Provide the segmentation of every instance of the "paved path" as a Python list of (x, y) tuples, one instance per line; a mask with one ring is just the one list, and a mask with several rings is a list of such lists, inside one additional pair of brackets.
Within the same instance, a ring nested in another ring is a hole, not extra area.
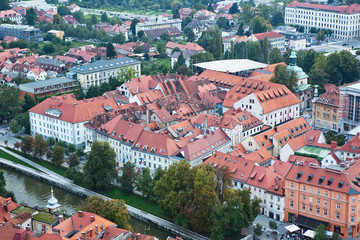
[[(47, 169), (46, 171), (40, 172), (36, 170), (13, 162), (2, 158), (0, 158), (0, 164), (4, 165), (17, 170), (23, 173), (50, 183), (64, 189), (79, 195), (89, 196), (98, 195), (102, 196), (105, 199), (112, 199), (110, 198), (79, 186), (73, 183), (68, 179), (64, 178), (53, 172)], [(203, 240), (208, 240), (209, 238), (181, 227), (177, 225), (131, 206), (126, 205), (130, 215), (135, 218), (154, 224), (171, 232), (176, 235), (183, 237), (184, 239)], [(29, 160), (18, 155), (1, 147), (0, 148), (1, 149), (18, 158), (29, 163), (35, 167), (39, 167), (40, 170), (44, 168), (34, 163)]]

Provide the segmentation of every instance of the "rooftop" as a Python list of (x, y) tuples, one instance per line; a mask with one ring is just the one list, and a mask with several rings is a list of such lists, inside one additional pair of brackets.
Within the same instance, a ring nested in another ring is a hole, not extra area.
[(100, 60), (92, 63), (88, 63), (81, 66), (77, 66), (70, 69), (70, 71), (72, 71), (76, 73), (85, 73), (99, 71), (103, 70), (108, 69), (125, 66), (127, 65), (140, 64), (140, 61), (126, 57), (122, 57), (124, 58), (120, 58), (108, 60)]
[(360, 5), (358, 4), (353, 4), (337, 6), (330, 5), (316, 4), (305, 3), (296, 1), (293, 1), (287, 5), (287, 7), (294, 8), (301, 8), (327, 11), (332, 12), (336, 12), (346, 14), (355, 14), (359, 12), (360, 10)]
[(73, 82), (77, 82), (77, 80), (75, 79), (68, 78), (64, 77), (60, 77), (58, 78), (53, 78), (48, 80), (31, 82), (30, 83), (20, 84), (19, 86), (20, 90), (28, 92), (35, 93), (35, 89), (50, 87), (51, 86)]
[(50, 225), (54, 223), (58, 220), (58, 217), (56, 215), (43, 211), (39, 211), (39, 213), (33, 216), (33, 220), (45, 223), (50, 224)]
[(204, 69), (212, 70), (220, 72), (226, 72), (235, 73), (259, 68), (263, 68), (267, 66), (267, 64), (265, 64), (247, 59), (233, 59), (231, 60), (222, 60), (216, 61), (206, 62), (195, 64), (194, 65), (198, 67), (200, 67)]

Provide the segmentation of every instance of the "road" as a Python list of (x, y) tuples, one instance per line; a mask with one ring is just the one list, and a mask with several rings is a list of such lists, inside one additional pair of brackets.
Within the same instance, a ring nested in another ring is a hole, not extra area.
[[(87, 196), (99, 195), (106, 199), (112, 199), (110, 198), (79, 186), (75, 184), (70, 180), (62, 177), (57, 174), (34, 163), (29, 160), (18, 155), (0, 146), (0, 149), (5, 151), (14, 156), (20, 159), (29, 163), (43, 172), (40, 172), (36, 170), (13, 162), (2, 158), (0, 158), (0, 164), (6, 166), (10, 167), (30, 176), (46, 181), (56, 186), (77, 194)], [(154, 224), (171, 232), (186, 239), (203, 240), (208, 240), (210, 239), (197, 233), (196, 233), (165, 220), (148, 213), (141, 210), (128, 205), (126, 205), (130, 215), (140, 220)]]
[[(351, 50), (353, 46), (355, 48), (360, 48), (360, 41), (356, 40), (347, 41), (341, 40), (342, 41), (335, 40), (331, 40), (328, 42), (323, 43), (320, 45), (315, 45), (305, 49), (313, 49), (317, 52), (332, 52), (344, 50)], [(344, 46), (342, 45), (347, 44)]]

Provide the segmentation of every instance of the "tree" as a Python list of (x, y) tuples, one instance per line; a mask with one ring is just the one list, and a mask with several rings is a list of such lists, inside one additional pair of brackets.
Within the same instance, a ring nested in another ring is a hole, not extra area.
[(283, 14), (281, 11), (278, 11), (272, 16), (271, 21), (270, 20), (272, 26), (278, 26), (284, 23), (284, 19)]
[(0, 1), (0, 11), (5, 10), (11, 9), (10, 5), (9, 4), (9, 0), (4, 0)]
[(160, 56), (164, 56), (166, 50), (166, 46), (165, 43), (161, 42), (159, 42), (157, 46), (157, 51), (159, 52)]
[(95, 195), (88, 198), (84, 204), (78, 207), (80, 210), (88, 212), (94, 213), (117, 224), (117, 227), (128, 230), (132, 230), (130, 223), (129, 225), (130, 216), (127, 209), (125, 202), (122, 200), (115, 199), (109, 200), (104, 200), (101, 196)]
[(187, 41), (191, 42), (195, 41), (195, 35), (192, 29), (188, 27), (187, 26), (184, 30), (184, 33), (187, 38)]
[(34, 8), (29, 8), (31, 9), (27, 9), (26, 14), (23, 21), (24, 21), (25, 24), (34, 26), (38, 21), (38, 15)]
[(140, 19), (136, 18), (132, 20), (130, 27), (131, 31), (133, 35), (136, 35), (136, 26), (138, 22), (139, 24), (139, 20)]
[(0, 170), (0, 195), (3, 196), (7, 193), (6, 186), (6, 179), (5, 179), (3, 170)]
[(136, 77), (137, 75), (137, 71), (132, 67), (128, 65), (125, 67), (121, 67), (119, 72), (118, 75), (118, 76), (120, 83), (123, 83), (128, 81)]
[(75, 152), (76, 152), (76, 153), (79, 157), (83, 157), (85, 155), (84, 150), (81, 146), (80, 148), (77, 148)]
[(146, 33), (142, 30), (138, 31), (137, 35), (140, 40), (145, 34)]
[(315, 235), (314, 239), (317, 240), (325, 240), (327, 239), (326, 232), (326, 228), (323, 224), (319, 224), (316, 228), (315, 231)]
[(215, 59), (221, 59), (222, 51), (222, 40), (221, 35), (219, 30), (217, 30), (214, 41), (214, 55)]
[(130, 162), (126, 162), (124, 165), (123, 169), (123, 173), (119, 180), (122, 189), (127, 192), (133, 192), (134, 188), (134, 185), (136, 181), (137, 175), (137, 173), (135, 169), (135, 165), (134, 164)]
[(251, 26), (254, 34), (259, 33), (266, 32), (272, 30), (272, 28), (271, 24), (266, 21), (264, 17), (260, 16), (256, 16), (251, 22)]
[(316, 36), (316, 39), (318, 42), (325, 41), (326, 37), (325, 32), (323, 31), (319, 31)]
[(297, 87), (297, 83), (298, 79), (296, 72), (292, 70), (290, 72), (285, 65), (277, 65), (275, 68), (274, 75), (275, 75), (271, 80), (270, 78), (270, 82), (282, 84), (284, 85), (292, 91)]
[(59, 5), (58, 7), (57, 5), (57, 11), (60, 16), (70, 15), (71, 13), (67, 6), (63, 5)]
[(91, 15), (91, 24), (94, 25), (98, 23), (98, 19), (95, 15)]
[(20, 97), (20, 93), (19, 89), (14, 87), (10, 87), (6, 85), (4, 85), (0, 87), (0, 121), (9, 121), (22, 112), (23, 108), (22, 107), (22, 103)]
[(106, 12), (103, 12), (101, 16), (101, 22), (107, 23), (108, 21), (109, 23), (109, 19)]
[(80, 23), (84, 23), (85, 18), (84, 17), (84, 13), (81, 11), (77, 11), (73, 13), (72, 16)]
[(116, 178), (117, 174), (116, 165), (116, 154), (114, 150), (110, 146), (108, 142), (102, 142), (94, 141), (94, 143), (92, 144), (90, 153), (87, 156), (87, 160), (83, 168), (85, 176), (85, 180), (89, 187), (95, 189), (110, 189), (112, 181)]
[(261, 226), (258, 222), (254, 228), (254, 232), (257, 236), (261, 236), (263, 232), (262, 228), (262, 224)]
[(21, 152), (28, 154), (32, 152), (34, 142), (34, 138), (32, 137), (33, 136), (28, 135), (24, 136), (21, 140), (21, 144), (20, 146)]
[(171, 40), (171, 39), (168, 33), (163, 33), (162, 35), (161, 33), (160, 39), (165, 42), (167, 42)]
[(78, 166), (80, 162), (79, 159), (78, 155), (76, 153), (72, 153), (69, 158), (69, 162), (68, 163), (70, 168), (74, 168)]
[(309, 83), (315, 85), (317, 85), (316, 84), (320, 86), (320, 89), (324, 89), (325, 84), (328, 82), (328, 73), (327, 73), (325, 68), (326, 60), (325, 56), (321, 54), (322, 55), (318, 55), (315, 59), (315, 62), (311, 69), (309, 73)]
[(174, 70), (177, 70), (179, 67), (184, 65), (185, 63), (185, 59), (181, 51), (180, 54), (177, 60), (174, 65)]
[(334, 232), (331, 239), (334, 240), (341, 240), (341, 238), (340, 238), (338, 233), (336, 232)]
[(115, 51), (115, 49), (112, 43), (110, 42), (109, 42), (106, 47), (107, 49), (107, 57), (111, 59), (112, 58), (116, 57), (117, 55)]
[(52, 137), (51, 137), (47, 139), (47, 141), (50, 147), (54, 146), (55, 144), (56, 143), (54, 138)]
[(225, 17), (221, 16), (223, 17), (219, 17), (216, 23), (219, 28), (222, 29), (226, 30), (230, 29), (230, 25), (228, 20)]
[(338, 146), (341, 146), (345, 144), (346, 140), (346, 136), (343, 134), (339, 134), (333, 131), (327, 131), (325, 135), (326, 142), (327, 144), (331, 144), (332, 141), (336, 141)]
[(70, 144), (67, 146), (67, 150), (71, 153), (75, 152), (76, 150), (76, 146), (74, 144)]
[(176, 69), (176, 71), (177, 73), (182, 75), (186, 75), (190, 72), (189, 71), (188, 67), (184, 64), (180, 66)]
[(14, 143), (14, 145), (15, 149), (19, 149), (21, 145), (21, 143), (17, 141), (17, 142)]
[(36, 105), (34, 100), (31, 96), (26, 93), (24, 96), (24, 100), (23, 111), (26, 112), (30, 109)]
[(55, 47), (54, 44), (50, 43), (46, 43), (43, 47), (43, 50), (45, 54), (51, 54), (55, 51)]
[(40, 135), (36, 135), (34, 140), (33, 147), (33, 156), (36, 157), (40, 158), (47, 152), (48, 148), (48, 142)]
[(275, 221), (271, 220), (270, 219), (269, 224), (270, 229), (275, 230), (277, 229), (277, 223)]
[(110, 76), (109, 78), (109, 82), (108, 82), (110, 86), (111, 91), (112, 90), (114, 90), (118, 87), (121, 86), (120, 82), (116, 77)]
[(64, 160), (64, 147), (60, 146), (54, 146), (52, 153), (52, 156), (51, 161), (54, 165), (58, 167), (62, 165), (60, 164), (63, 164)]
[(283, 62), (283, 58), (282, 58), (280, 50), (277, 48), (272, 48), (269, 53), (269, 63), (271, 64)]
[(244, 35), (244, 31), (243, 27), (244, 29), (244, 24), (241, 22), (239, 25), (238, 30), (236, 34), (241, 36)]
[(264, 62), (267, 63), (268, 63), (268, 57), (269, 53), (270, 43), (267, 37), (266, 36), (262, 42), (261, 40), (261, 44), (264, 58)]
[(229, 14), (236, 14), (240, 12), (239, 9), (238, 4), (237, 3), (233, 3), (229, 10)]
[(136, 187), (137, 185), (137, 190), (141, 192), (144, 197), (149, 198), (152, 196), (153, 196), (154, 184), (154, 183), (150, 174), (150, 169), (148, 168), (144, 168), (143, 171), (142, 175), (141, 175), (137, 178), (137, 182)]
[(86, 98), (91, 98), (96, 97), (100, 95), (100, 91), (98, 86), (94, 85), (91, 85), (88, 89), (86, 93)]
[(209, 3), (208, 6), (207, 10), (211, 12), (215, 12), (214, 11), (213, 7), (211, 3)]
[(114, 43), (121, 44), (125, 43), (126, 39), (123, 33), (118, 33), (120, 34), (115, 34), (112, 39), (113, 44)]
[(111, 87), (109, 83), (107, 82), (105, 82), (101, 84), (99, 89), (100, 95), (102, 95), (106, 92), (110, 91), (111, 89)]
[(21, 129), (21, 127), (17, 121), (17, 120), (14, 119), (10, 121), (10, 128), (11, 132), (14, 132), (12, 133), (17, 134)]

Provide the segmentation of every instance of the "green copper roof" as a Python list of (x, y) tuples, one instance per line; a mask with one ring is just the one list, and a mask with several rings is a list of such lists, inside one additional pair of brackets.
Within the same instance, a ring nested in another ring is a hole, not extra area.
[(310, 87), (312, 86), (309, 84), (300, 84), (296, 89), (296, 91), (302, 91), (306, 90)]
[(296, 72), (297, 74), (297, 76), (299, 80), (303, 79), (308, 78), (308, 75), (302, 70), (303, 69), (299, 67), (295, 65), (295, 66), (290, 65), (286, 68), (289, 70), (292, 70)]

